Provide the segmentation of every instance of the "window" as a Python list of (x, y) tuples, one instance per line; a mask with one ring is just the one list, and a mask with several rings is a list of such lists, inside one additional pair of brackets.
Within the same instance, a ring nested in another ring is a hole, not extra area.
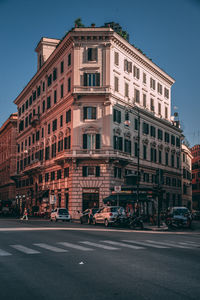
[(143, 181), (145, 182), (149, 182), (149, 174), (148, 173), (144, 173), (143, 176)]
[(145, 107), (145, 109), (147, 105), (146, 104), (146, 94), (143, 94), (143, 107)]
[(55, 180), (55, 171), (52, 171), (51, 174), (51, 181)]
[(134, 66), (133, 71), (133, 76), (138, 79), (140, 78), (140, 71), (138, 67)]
[(55, 143), (51, 145), (51, 154), (52, 158), (56, 157), (56, 143)]
[(172, 154), (171, 157), (171, 167), (174, 167), (174, 154)]
[(119, 78), (115, 76), (114, 79), (114, 90), (117, 92), (119, 92)]
[(32, 144), (36, 143), (35, 142), (35, 134), (32, 134)]
[(62, 177), (62, 170), (58, 170), (57, 173), (57, 179), (61, 179)]
[(45, 182), (48, 182), (49, 180), (49, 173), (45, 173)]
[(118, 67), (119, 63), (119, 54), (120, 53), (116, 52), (114, 54), (114, 61), (115, 65), (117, 65)]
[(36, 99), (36, 91), (33, 91), (33, 101), (37, 100)]
[(158, 114), (161, 115), (161, 103), (158, 102)]
[(26, 102), (26, 109), (28, 109), (28, 99)]
[(171, 144), (174, 145), (175, 145), (175, 136), (173, 135), (171, 135)]
[(113, 109), (113, 121), (119, 123), (121, 123), (121, 111), (117, 110), (118, 109)]
[(39, 174), (39, 179), (38, 177), (39, 183), (42, 183), (43, 179), (41, 174)]
[(64, 151), (63, 150), (63, 140), (59, 140), (58, 143), (58, 152)]
[(68, 136), (64, 138), (64, 149), (70, 149), (71, 147), (71, 136)]
[(44, 114), (45, 110), (45, 99), (42, 103), (42, 111)]
[(134, 129), (137, 130), (138, 130), (138, 119), (134, 119)]
[(165, 117), (167, 120), (168, 116), (168, 107), (165, 107)]
[(121, 170), (122, 172), (121, 168), (117, 167), (114, 167), (114, 178), (119, 178), (120, 180), (121, 177), (121, 172), (122, 174)]
[(68, 56), (68, 66), (71, 66), (71, 52)]
[(144, 122), (143, 123), (143, 134), (149, 134), (149, 124), (148, 124)]
[(57, 119), (55, 119), (54, 121), (53, 119), (52, 126), (52, 131), (56, 131), (57, 129)]
[(64, 61), (62, 61), (61, 60), (60, 69), (61, 75), (64, 71)]
[(97, 167), (93, 166), (83, 166), (82, 171), (82, 176), (85, 177), (90, 176), (94, 176), (99, 177), (100, 175), (100, 166), (95, 166)]
[(150, 151), (150, 153), (151, 161), (156, 163), (157, 161), (157, 150), (155, 148), (151, 148)]
[(167, 167), (168, 165), (168, 158), (169, 156), (167, 151), (165, 154), (165, 163)]
[(96, 119), (96, 107), (84, 107), (83, 110), (83, 118), (84, 120), (89, 119)]
[(113, 139), (113, 146), (115, 150), (118, 150), (123, 151), (123, 138), (122, 137), (114, 136)]
[(52, 74), (50, 74), (47, 79), (47, 83), (48, 87), (52, 84)]
[(71, 121), (71, 110), (70, 108), (67, 112), (66, 110), (66, 123), (72, 122)]
[(32, 105), (32, 96), (30, 96), (29, 99), (29, 106)]
[(60, 89), (60, 97), (63, 98), (64, 92), (64, 88), (63, 84), (61, 84)]
[(170, 138), (169, 133), (165, 132), (165, 142), (168, 143), (169, 143)]
[(40, 131), (38, 131), (40, 130), (36, 131), (36, 141), (39, 141), (40, 137)]
[(164, 88), (164, 95), (168, 100), (169, 98), (169, 90), (166, 88)]
[(60, 118), (60, 127), (64, 126), (63, 125), (63, 115), (61, 115)]
[(125, 83), (125, 97), (129, 97), (129, 87), (128, 83)]
[(69, 167), (65, 168), (64, 169), (64, 178), (69, 177)]
[(176, 137), (176, 146), (179, 147), (180, 147), (180, 138)]
[(124, 152), (131, 154), (131, 141), (126, 139), (124, 141)]
[(153, 126), (151, 126), (150, 129), (150, 133), (152, 137), (156, 137), (156, 128)]
[(22, 113), (24, 113), (25, 107), (24, 103), (22, 106)]
[(50, 134), (50, 122), (48, 125), (48, 134)]
[(160, 149), (158, 153), (159, 155), (158, 160), (159, 158), (159, 163), (162, 164), (162, 151)]
[(135, 157), (138, 157), (138, 151), (139, 153), (138, 144), (136, 141), (134, 144), (134, 153)]
[(83, 77), (84, 79), (84, 86), (100, 86), (100, 73), (84, 73)]
[(155, 108), (154, 107), (154, 99), (151, 98), (150, 100), (151, 104), (151, 108), (150, 106), (151, 111), (153, 111), (153, 113)]
[(145, 145), (143, 145), (143, 159), (145, 159), (146, 161), (147, 157), (147, 146)]
[(97, 61), (97, 48), (88, 48), (88, 61)]
[(100, 134), (83, 134), (83, 149), (90, 149), (88, 150), (100, 149)]
[(57, 68), (54, 68), (53, 73), (53, 80), (54, 82), (57, 78)]
[(47, 97), (47, 108), (48, 110), (51, 106), (51, 97), (49, 97), (51, 96)]
[(155, 91), (155, 80), (152, 78), (150, 78), (150, 88), (154, 89)]
[(159, 140), (163, 140), (163, 131), (160, 129), (158, 129), (158, 138)]
[(25, 120), (25, 128), (29, 127), (28, 126), (28, 117), (26, 117)]
[(146, 84), (146, 73), (143, 73), (143, 83)]
[(132, 62), (129, 62), (129, 61), (125, 59), (124, 62), (124, 71), (128, 72), (129, 73), (133, 72), (132, 71)]
[(162, 94), (162, 85), (159, 83), (157, 83), (157, 89), (158, 93)]
[(43, 82), (42, 87), (43, 89), (43, 93), (45, 90), (45, 82)]
[(38, 117), (40, 114), (40, 106), (38, 106), (38, 111), (37, 109), (38, 113)]
[(134, 90), (135, 94), (135, 101), (136, 103), (140, 103), (140, 94), (139, 90), (136, 89)]
[(56, 104), (57, 100), (57, 90), (54, 90), (54, 104)]
[(72, 91), (71, 90), (71, 77), (69, 77), (68, 80), (68, 92)]

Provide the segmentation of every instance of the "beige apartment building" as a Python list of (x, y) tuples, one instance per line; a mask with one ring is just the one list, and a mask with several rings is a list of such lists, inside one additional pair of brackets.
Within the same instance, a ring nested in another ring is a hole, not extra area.
[[(125, 175), (140, 173), (140, 187), (150, 191), (159, 185), (162, 190), (162, 207), (165, 208), (173, 204), (181, 204), (181, 150), (180, 146), (181, 131), (177, 123), (171, 121), (171, 87), (175, 80), (155, 64), (144, 54), (109, 27), (93, 28), (74, 28), (67, 33), (62, 40), (42, 38), (36, 47), (38, 68), (36, 73), (14, 102), (18, 108), (18, 131), (17, 172), (16, 176), (18, 197), (23, 195), (24, 205), (31, 206), (38, 205), (47, 210), (54, 206), (67, 207), (74, 218), (77, 211), (90, 207), (103, 205), (103, 199), (111, 194), (116, 186), (123, 186)], [(158, 171), (160, 180), (158, 181)]]
[(181, 158), (182, 164), (182, 205), (188, 207), (191, 211), (192, 207), (192, 159), (193, 157), (191, 152), (189, 148), (184, 144), (181, 145), (181, 150), (182, 160)]
[(16, 167), (16, 149), (17, 127), (17, 113), (10, 114), (10, 116), (0, 128), (0, 205), (1, 207), (6, 204), (7, 206), (15, 205), (16, 196), (15, 183), (11, 178), (11, 174), (15, 173)]

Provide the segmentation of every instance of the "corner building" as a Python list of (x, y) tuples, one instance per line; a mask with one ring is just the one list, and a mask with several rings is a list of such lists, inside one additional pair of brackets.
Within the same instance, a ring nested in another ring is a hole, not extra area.
[(138, 154), (139, 156), (140, 186), (151, 188), (158, 185), (156, 173), (158, 169), (162, 171), (162, 177), (161, 181), (163, 191), (162, 208), (181, 203), (181, 180), (180, 147), (181, 130), (170, 119), (171, 105), (171, 88), (174, 80), (142, 53), (110, 28), (75, 28), (68, 32), (62, 40), (42, 38), (37, 46), (36, 51), (38, 55), (38, 71), (14, 102), (18, 107), (18, 126), (17, 181), (17, 193), (28, 197), (29, 201), (25, 200), (27, 205), (31, 206), (36, 205), (50, 209), (52, 204), (48, 199), (55, 201), (54, 206), (68, 207), (72, 217), (76, 217), (76, 212), (85, 208), (102, 205), (104, 198), (110, 195), (116, 185), (123, 185), (125, 175), (132, 173), (138, 174)]

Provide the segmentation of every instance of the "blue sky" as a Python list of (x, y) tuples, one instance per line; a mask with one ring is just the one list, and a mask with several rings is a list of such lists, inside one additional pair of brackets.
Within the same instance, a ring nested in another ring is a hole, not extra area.
[(17, 110), (13, 102), (17, 96), (36, 72), (37, 66), (37, 58), (34, 49), (42, 36), (57, 38), (62, 38), (74, 25), (74, 20), (81, 16), (84, 26), (90, 26), (92, 22), (101, 27), (105, 22), (114, 21), (120, 23), (123, 28), (129, 32), (131, 42), (139, 48), (158, 65), (176, 80), (172, 90), (172, 107), (176, 106), (185, 136), (189, 141), (191, 146), (200, 142), (200, 95), (199, 91), (200, 87), (200, 0), (122, 0), (98, 1), (78, 0), (74, 1), (60, 0), (36, 0), (32, 1), (26, 0), (0, 0), (0, 119), (0, 126), (5, 122), (9, 115)]

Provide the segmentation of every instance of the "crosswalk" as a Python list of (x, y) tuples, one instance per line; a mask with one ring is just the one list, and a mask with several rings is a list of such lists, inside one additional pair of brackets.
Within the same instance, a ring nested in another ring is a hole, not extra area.
[(154, 240), (148, 240), (150, 239), (140, 241), (124, 239), (119, 241), (115, 240), (110, 240), (88, 241), (78, 241), (74, 243), (66, 241), (61, 242), (57, 242), (57, 243), (53, 245), (48, 243), (34, 243), (30, 245), (13, 244), (6, 247), (6, 249), (0, 249), (0, 257), (10, 256), (15, 255), (18, 253), (22, 253), (28, 255), (34, 255), (43, 253), (46, 251), (57, 253), (67, 253), (71, 251), (94, 251), (98, 249), (102, 249), (106, 251), (112, 251), (121, 250), (125, 248), (137, 251), (138, 250), (146, 250), (150, 248), (160, 249), (158, 250), (176, 248), (180, 250), (185, 249), (196, 250), (200, 248), (200, 240), (195, 242), (193, 241), (185, 241), (175, 242), (167, 240), (162, 241)]

